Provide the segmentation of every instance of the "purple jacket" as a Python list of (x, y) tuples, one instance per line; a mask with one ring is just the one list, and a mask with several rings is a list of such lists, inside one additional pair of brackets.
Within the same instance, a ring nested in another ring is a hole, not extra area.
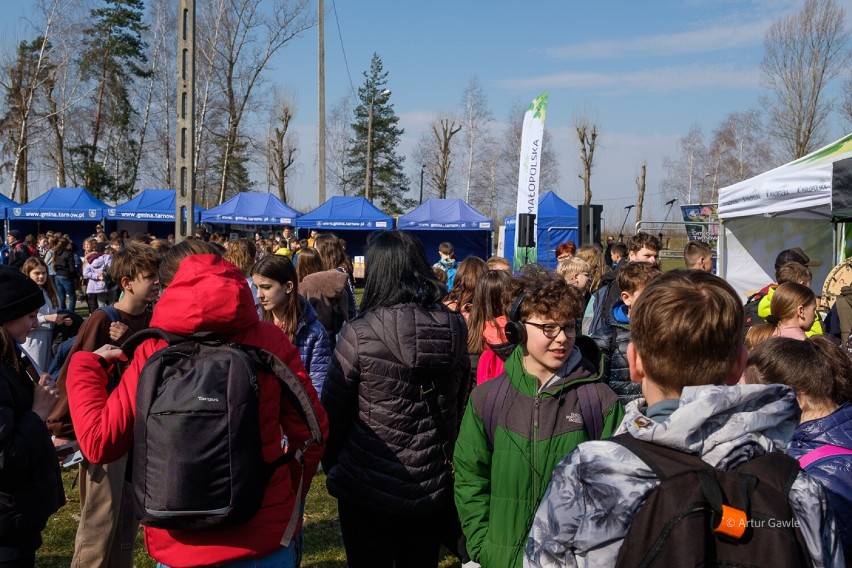
[[(830, 457), (814, 462), (805, 468), (806, 472), (817, 480), (824, 486), (829, 503), (834, 512), (838, 528), (843, 542), (847, 563), (852, 553), (852, 455), (843, 455)], [(852, 403), (846, 403), (826, 417), (800, 424), (795, 431), (789, 447), (789, 455), (797, 459), (809, 452), (827, 444), (852, 449)]]
[(86, 293), (91, 294), (103, 293), (108, 291), (107, 287), (103, 279), (99, 278), (103, 275), (104, 270), (111, 265), (112, 256), (107, 254), (102, 254), (89, 263), (85, 264), (83, 270), (83, 276), (88, 279)]

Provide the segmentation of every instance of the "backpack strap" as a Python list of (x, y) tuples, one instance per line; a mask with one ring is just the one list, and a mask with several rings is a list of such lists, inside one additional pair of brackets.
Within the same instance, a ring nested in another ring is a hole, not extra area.
[(803, 469), (816, 462), (826, 458), (843, 455), (852, 455), (852, 449), (834, 445), (826, 444), (808, 452), (799, 458), (799, 466)]
[(487, 439), (493, 450), (494, 438), (499, 418), (507, 395), (510, 384), (509, 376), (504, 372), (497, 377), (490, 380), (490, 389), (486, 396), (483, 418), (484, 427)]
[(580, 410), (586, 431), (592, 441), (601, 439), (604, 425), (603, 422), (603, 414), (601, 406), (601, 400), (597, 389), (596, 382), (587, 382), (579, 386), (576, 390), (580, 406)]
[(122, 345), (121, 347), (128, 359), (132, 359), (135, 351), (138, 346), (145, 341), (152, 338), (162, 339), (171, 345), (186, 341), (188, 338), (168, 332), (159, 328), (151, 327), (139, 331), (130, 336)]
[(282, 386), (282, 391), (302, 418), (309, 428), (311, 438), (306, 441), (302, 448), (289, 449), (269, 465), (270, 472), (291, 461), (295, 461), (300, 467), (299, 483), (295, 497), (293, 510), (285, 531), (280, 542), (284, 546), (288, 546), (293, 539), (301, 510), (301, 505), (304, 481), (304, 455), (307, 449), (314, 443), (323, 445), (323, 437), (318, 418), (306, 390), (290, 368), (274, 354), (262, 349), (252, 346), (233, 344), (229, 344), (245, 353), (261, 369), (274, 375)]
[(260, 348), (252, 346), (233, 344), (228, 345), (238, 348), (247, 354), (251, 360), (258, 364), (262, 370), (269, 372), (275, 376), (283, 387), (282, 391), (302, 418), (309, 428), (311, 438), (305, 442), (303, 448), (296, 449), (291, 457), (285, 459), (287, 453), (273, 462), (274, 468), (296, 457), (302, 463), (305, 450), (313, 443), (323, 445), (323, 436), (319, 421), (310, 399), (303, 385), (290, 368), (274, 354)]
[(106, 305), (108, 306), (103, 306), (96, 309), (106, 313), (112, 322), (120, 322), (121, 318), (118, 310), (112, 305)]
[(632, 436), (628, 431), (608, 439), (629, 450), (649, 467), (661, 481), (691, 471), (705, 469), (712, 470), (713, 468), (699, 457), (676, 449), (640, 440)]
[[(107, 314), (111, 322), (122, 322), (118, 309), (112, 305), (108, 305), (99, 307), (94, 311), (101, 311)], [(109, 341), (113, 345), (118, 346), (118, 344), (113, 341)]]

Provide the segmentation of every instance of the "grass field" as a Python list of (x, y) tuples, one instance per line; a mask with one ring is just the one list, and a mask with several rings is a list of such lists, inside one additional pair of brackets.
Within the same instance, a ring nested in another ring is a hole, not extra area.
[[(325, 486), (325, 475), (320, 473), (315, 478), (306, 503), (304, 535), (305, 552), (302, 563), (303, 568), (346, 568), (346, 561), (338, 521), (336, 500), (328, 495)], [(79, 513), (79, 501), (77, 489), (70, 489), (75, 473), (66, 471), (63, 475), (68, 503), (51, 518), (43, 534), (44, 543), (37, 555), (36, 565), (42, 568), (67, 568), (71, 562), (77, 525), (76, 517)], [(144, 548), (140, 529), (135, 552), (135, 567), (140, 568), (150, 568), (156, 566), (156, 562), (147, 555)], [(457, 568), (461, 564), (449, 554), (445, 554), (440, 564), (441, 568)]]

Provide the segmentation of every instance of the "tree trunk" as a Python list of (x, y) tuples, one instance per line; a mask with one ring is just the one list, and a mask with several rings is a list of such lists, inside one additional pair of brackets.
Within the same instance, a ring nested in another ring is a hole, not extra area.
[(156, 67), (152, 67), (151, 74), (142, 124), (140, 128), (140, 138), (138, 146), (138, 150), (134, 158), (132, 178), (129, 180), (132, 188), (135, 186), (138, 175), (139, 165), (141, 161), (144, 148), (145, 140), (150, 117), (150, 113), (154, 90), (155, 77), (157, 73)]
[(64, 160), (64, 136), (58, 106), (52, 95), (52, 90), (47, 92), (46, 97), (50, 112), (47, 119), (53, 133), (54, 140), (55, 164), (55, 176), (57, 187), (67, 187), (66, 174), (66, 170)]
[(27, 86), (26, 93), (23, 99), (20, 111), (21, 122), (18, 137), (15, 160), (13, 168), (13, 185), (10, 198), (15, 199), (16, 191), (20, 183), (21, 203), (28, 203), (28, 189), (27, 185), (28, 175), (28, 138), (29, 116), (32, 109), (35, 92), (40, 83), (46, 49), (56, 7), (55, 2), (53, 8), (50, 12), (41, 44), (34, 74)]
[[(106, 86), (107, 70), (106, 57), (102, 67), (102, 73), (97, 100), (91, 148), (88, 158), (90, 164), (94, 164), (97, 152), (97, 147), (99, 140), (102, 119), (103, 101), (105, 96)], [(90, 184), (90, 179), (87, 172), (85, 182), (85, 186), (88, 188)], [(107, 49), (110, 47), (107, 44)]]
[(578, 176), (583, 180), (584, 186), (584, 204), (587, 206), (591, 204), (592, 196), (590, 181), (592, 172), (594, 165), (594, 154), (596, 146), (597, 132), (597, 126), (592, 124), (590, 133), (588, 125), (584, 123), (576, 126), (576, 130), (581, 147), (581, 160), (582, 174)]
[(462, 126), (455, 127), (455, 124), (448, 119), (441, 119), (439, 123), (440, 127), (440, 133), (438, 130), (438, 125), (433, 125), (432, 129), (438, 152), (438, 162), (432, 177), (438, 192), (438, 198), (445, 199), (447, 195), (449, 171), (451, 164), (451, 156), (450, 145), (452, 137), (461, 130)]
[(640, 175), (636, 177), (637, 194), (635, 222), (638, 223), (642, 220), (644, 199), (646, 188), (646, 162), (643, 161), (641, 168)]

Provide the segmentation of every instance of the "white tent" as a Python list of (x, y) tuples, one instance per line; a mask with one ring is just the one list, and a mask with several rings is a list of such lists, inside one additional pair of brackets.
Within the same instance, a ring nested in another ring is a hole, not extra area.
[(743, 296), (774, 281), (774, 259), (781, 250), (800, 246), (810, 257), (822, 260), (822, 266), (811, 268), (814, 274), (813, 285), (818, 295), (823, 282), (838, 259), (834, 220), (848, 218), (852, 199), (852, 134), (843, 138), (800, 159), (720, 190), (718, 213), (721, 224), (718, 257), (718, 272)]

